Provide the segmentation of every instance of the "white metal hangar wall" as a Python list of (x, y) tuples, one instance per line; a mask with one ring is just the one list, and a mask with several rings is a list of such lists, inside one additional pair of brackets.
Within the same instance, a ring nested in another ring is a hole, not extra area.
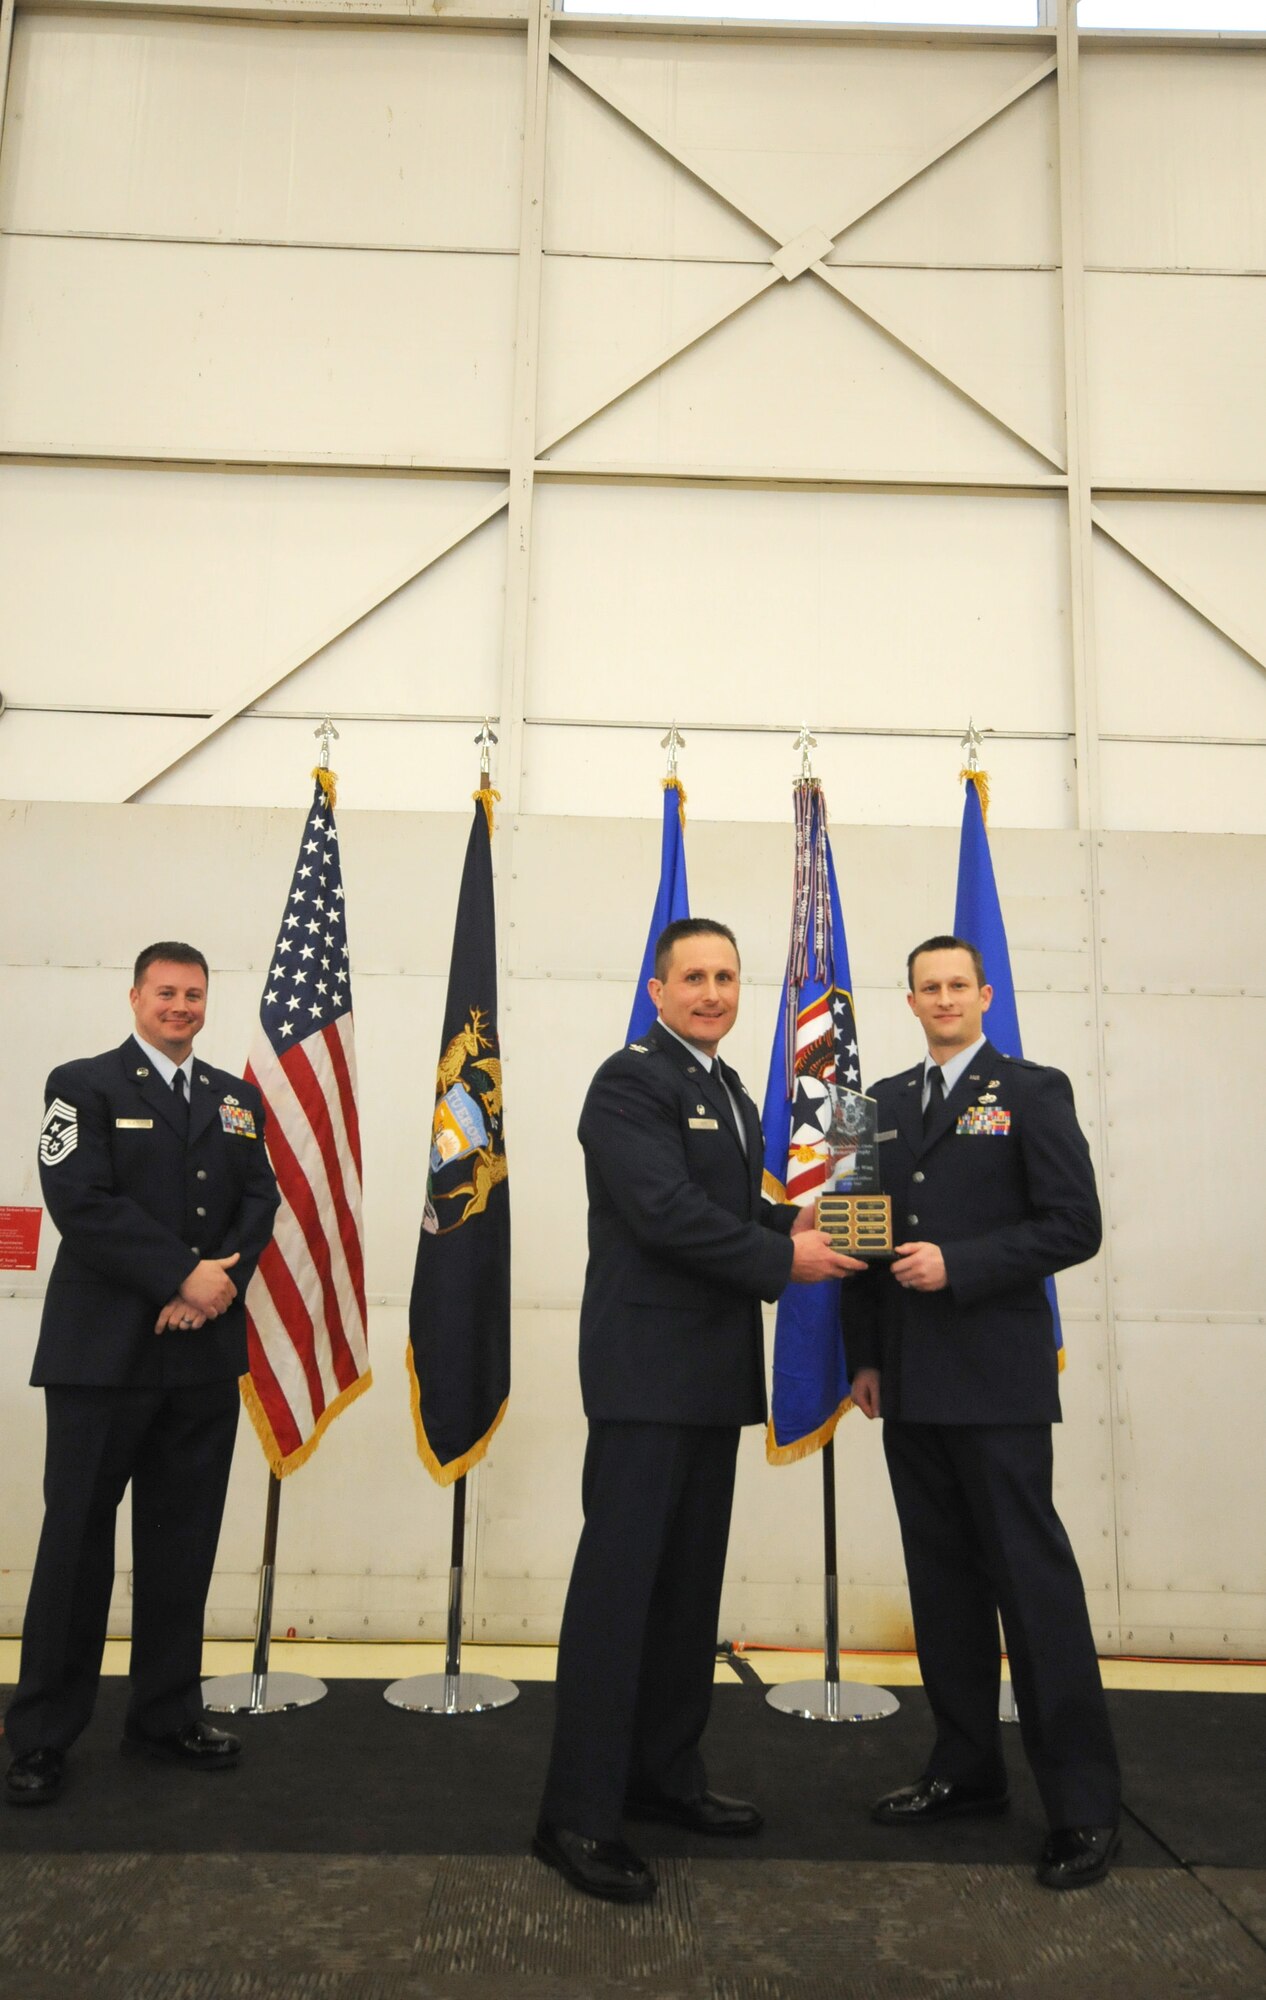
[[(361, 1069), (375, 1383), (283, 1492), (278, 1621), (306, 1634), (439, 1635), (450, 1510), (415, 1458), (401, 1359), (442, 999), (479, 718), (498, 718), (498, 882), (515, 1261), (515, 1384), (509, 1415), (472, 1487), (468, 1628), (495, 1638), (553, 1638), (576, 1531), (582, 1428), (573, 1361), (585, 1222), (574, 1116), (589, 1073), (622, 1035), (654, 879), (663, 728), (682, 724), (693, 904), (736, 922), (749, 981), (734, 1059), (753, 1083), (764, 1075), (789, 916), (791, 739), (808, 718), (833, 815), (867, 1074), (885, 1073), (916, 1053), (900, 990), (905, 949), (952, 915), (959, 739), (969, 715), (992, 729), (993, 837), (1029, 1048), (1072, 1073), (1106, 1197), (1106, 1249), (1061, 1285), (1069, 1352), (1058, 1482), (1105, 1650), (1260, 1655), (1266, 1630), (1266, 1360), (1260, 1255), (1266, 809), (1266, 37), (1078, 35), (1063, 5), (1053, 29), (942, 32), (584, 21), (511, 5), (80, 3), (72, 13), (2, 1), (0, 259), (0, 1036), (0, 1202), (39, 1201), (33, 1147), (47, 1067), (123, 1035), (130, 955), (152, 935), (193, 933), (216, 967), (206, 1051), (230, 1066), (244, 1055), (307, 798), (315, 721), (333, 711)], [(733, 1637), (811, 1642), (820, 1630), (818, 1465), (770, 1471), (748, 1434), (723, 1620)], [(25, 1386), (52, 1242), (0, 1291), (0, 1623), (18, 1628), (38, 1526), (40, 1402)], [(844, 1627), (854, 1645), (909, 1639), (901, 1557), (874, 1427), (850, 1418), (840, 1438)], [(264, 1463), (244, 1430), (212, 1601), (212, 1630), (250, 1630), (265, 1492)]]

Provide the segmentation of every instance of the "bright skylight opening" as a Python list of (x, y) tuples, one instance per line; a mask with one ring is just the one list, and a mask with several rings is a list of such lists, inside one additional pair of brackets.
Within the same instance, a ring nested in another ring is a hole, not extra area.
[[(563, 0), (566, 12), (659, 18), (746, 19), (938, 26), (1035, 26), (1044, 22), (1039, 0), (869, 0), (869, 5), (845, 0)], [(1082, 0), (1077, 14), (1082, 28), (1190, 31), (1266, 31), (1266, 0)], [(1054, 5), (1047, 10), (1045, 25), (1053, 25)]]

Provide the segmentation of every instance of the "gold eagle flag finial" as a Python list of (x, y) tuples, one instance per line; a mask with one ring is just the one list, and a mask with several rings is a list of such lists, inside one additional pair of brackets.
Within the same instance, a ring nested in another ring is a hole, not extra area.
[(667, 772), (662, 782), (664, 791), (674, 790), (677, 794), (679, 824), (685, 830), (687, 797), (677, 772), (677, 751), (685, 745), (685, 739), (679, 730), (675, 718), (660, 746), (668, 752)]
[(320, 752), (318, 764), (310, 774), (320, 785), (327, 804), (331, 809), (335, 806), (337, 775), (330, 767), (330, 745), (332, 740), (339, 740), (340, 733), (328, 713), (313, 732), (320, 742)]
[(493, 789), (490, 782), (491, 750), (500, 741), (491, 728), (489, 717), (485, 715), (480, 731), (474, 740), (480, 752), (480, 767), (479, 788), (472, 796), (483, 808), (487, 819), (489, 835), (494, 831), (494, 803), (500, 801), (500, 793)]
[(965, 761), (959, 775), (962, 782), (974, 784), (981, 804), (982, 820), (987, 824), (989, 801), (989, 773), (979, 766), (979, 752), (983, 743), (983, 735), (975, 726), (970, 717), (967, 730), (960, 742)]

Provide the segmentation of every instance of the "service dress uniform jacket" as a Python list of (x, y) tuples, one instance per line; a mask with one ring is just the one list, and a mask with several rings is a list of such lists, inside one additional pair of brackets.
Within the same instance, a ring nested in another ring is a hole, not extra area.
[[(188, 1110), (154, 1068), (149, 1052), (131, 1035), (118, 1050), (61, 1065), (49, 1075), (40, 1147), (41, 1186), (49, 1213), (61, 1236), (47, 1290), (31, 1381), (44, 1389), (48, 1424), (44, 1523), (24, 1626), (21, 1681), (6, 1718), (6, 1735), (15, 1756), (37, 1748), (65, 1749), (88, 1723), (95, 1696), (113, 1579), (115, 1511), (129, 1479), (133, 1488), (133, 1630), (129, 1732), (168, 1735), (199, 1716), (202, 1624), (237, 1423), (239, 1378), (247, 1369), (245, 1292), (271, 1232), (279, 1197), (265, 1148), (263, 1103), (255, 1086), (194, 1057)], [(236, 1297), (227, 1311), (198, 1328), (154, 1332), (156, 1318), (201, 1260), (234, 1254)]]
[(882, 1189), (892, 1197), (895, 1241), (932, 1242), (942, 1251), (948, 1283), (938, 1292), (902, 1288), (882, 1264), (843, 1285), (841, 1303), (848, 1372), (878, 1367), (886, 1452), (902, 1533), (920, 1664), (938, 1732), (927, 1775), (989, 1790), (1006, 1788), (998, 1714), (997, 1617), (1001, 1612), (1024, 1744), (1053, 1827), (1115, 1824), (1119, 1813), (1119, 1775), (1077, 1563), (1051, 1498), (1051, 1424), (1060, 1418), (1057, 1357), (1045, 1279), (1096, 1254), (1101, 1238), (1100, 1210), (1090, 1157), (1067, 1077), (1056, 1069), (1004, 1056), (986, 1040), (923, 1132), (924, 1064), (875, 1084)]
[(589, 1254), (580, 1322), (580, 1383), (590, 1428), (583, 1483), (585, 1518), (560, 1633), (554, 1746), (541, 1817), (599, 1840), (618, 1837), (626, 1797), (692, 1799), (706, 1788), (698, 1746), (708, 1715), (739, 1428), (766, 1415), (761, 1302), (777, 1298), (791, 1278), (793, 1209), (761, 1198), (763, 1146), (756, 1109), (736, 1073), (714, 1058), (711, 1068), (658, 1022), (646, 1036), (604, 1062), (593, 1080), (579, 1120), (589, 1200)]
[[(694, 1052), (657, 1024), (644, 1039), (608, 1059), (593, 1079), (578, 1126), (586, 1164), (589, 1254), (579, 1328), (581, 1385), (587, 1417), (607, 1420), (742, 1425), (765, 1421), (766, 1407), (761, 1300), (776, 1300), (789, 1280), (792, 1252), (786, 1236), (797, 1211), (762, 1200), (763, 1141), (756, 1109), (736, 1073), (715, 1058), (710, 1073)], [(744, 1139), (739, 1142), (731, 1100), (743, 1119)]]

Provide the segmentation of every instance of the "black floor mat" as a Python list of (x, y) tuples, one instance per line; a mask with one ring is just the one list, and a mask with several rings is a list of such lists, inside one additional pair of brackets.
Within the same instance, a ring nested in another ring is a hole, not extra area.
[[(378, 1681), (334, 1681), (324, 1701), (288, 1715), (236, 1720), (247, 1749), (238, 1770), (206, 1776), (118, 1754), (126, 1684), (106, 1679), (94, 1723), (69, 1756), (64, 1793), (54, 1807), (0, 1812), (0, 1851), (133, 1853), (510, 1854), (521, 1851), (533, 1827), (548, 1749), (554, 1690), (546, 1683), (525, 1683), (518, 1700), (502, 1710), (457, 1719), (409, 1714), (387, 1706)], [(658, 1827), (636, 1828), (637, 1842), (651, 1855), (711, 1854), (715, 1858), (1010, 1863), (1032, 1860), (1044, 1836), (1044, 1820), (1015, 1728), (1004, 1731), (1012, 1782), (1012, 1810), (998, 1820), (965, 1820), (915, 1833), (871, 1826), (866, 1808), (882, 1792), (918, 1776), (932, 1734), (922, 1689), (900, 1689), (900, 1713), (876, 1723), (831, 1725), (794, 1721), (771, 1710), (756, 1689), (719, 1687), (705, 1748), (714, 1786), (758, 1800), (768, 1821), (758, 1838), (722, 1845)], [(1266, 1764), (1266, 1696), (1130, 1693), (1108, 1695), (1125, 1771), (1127, 1865), (1152, 1866), (1183, 1862), (1225, 1868), (1266, 1867), (1266, 1816), (1259, 1777)]]

